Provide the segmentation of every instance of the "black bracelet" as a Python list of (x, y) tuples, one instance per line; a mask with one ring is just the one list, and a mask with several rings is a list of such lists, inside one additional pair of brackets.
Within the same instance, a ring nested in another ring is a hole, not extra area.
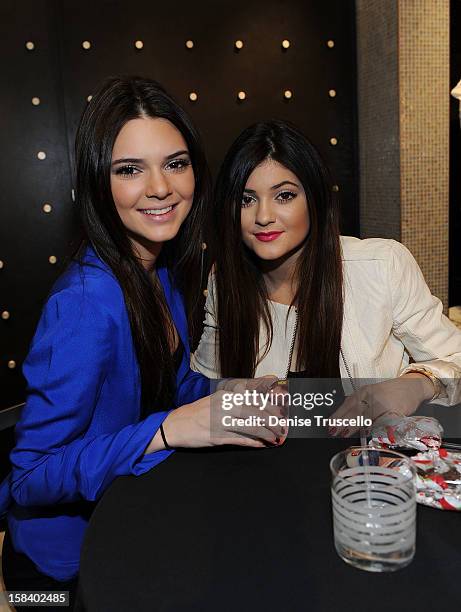
[(169, 445), (166, 439), (163, 427), (163, 421), (160, 425), (160, 431), (163, 442), (166, 450), (173, 450)]

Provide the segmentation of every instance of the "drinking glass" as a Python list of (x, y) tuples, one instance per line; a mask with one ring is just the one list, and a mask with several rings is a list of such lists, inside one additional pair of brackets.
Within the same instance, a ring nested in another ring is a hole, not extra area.
[(414, 557), (416, 532), (416, 513), (415, 468), (407, 457), (397, 452), (385, 449), (374, 449), (367, 447), (352, 447), (337, 454), (331, 459), (333, 523), (335, 547), (340, 557), (346, 562), (360, 569), (377, 572), (397, 570), (409, 564)]

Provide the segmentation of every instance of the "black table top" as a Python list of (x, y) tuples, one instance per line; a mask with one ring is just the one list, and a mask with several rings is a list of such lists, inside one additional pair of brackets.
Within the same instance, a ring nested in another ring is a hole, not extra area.
[(88, 612), (147, 611), (175, 612), (186, 611), (310, 611), (377, 612), (393, 610), (438, 611), (443, 608), (459, 609), (461, 601), (461, 514), (418, 506), (417, 554), (410, 566), (393, 573), (373, 574), (350, 567), (339, 558), (334, 548), (331, 510), (329, 461), (332, 455), (350, 445), (351, 441), (316, 439), (289, 439), (283, 447), (260, 450), (231, 448), (178, 451), (144, 476), (118, 478), (102, 498), (92, 517), (82, 551), (80, 579), (80, 594)]

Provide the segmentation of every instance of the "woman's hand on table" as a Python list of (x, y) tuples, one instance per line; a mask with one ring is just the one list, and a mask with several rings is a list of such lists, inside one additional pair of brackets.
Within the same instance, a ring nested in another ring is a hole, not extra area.
[[(285, 389), (277, 384), (277, 376), (266, 376), (261, 378), (251, 379), (229, 379), (220, 383), (216, 392), (211, 395), (182, 406), (170, 412), (163, 422), (164, 433), (169, 446), (173, 448), (195, 448), (226, 445), (234, 445), (258, 448), (282, 444), (286, 440), (287, 429), (278, 423), (278, 418), (287, 416), (282, 399), (278, 399), (279, 404), (268, 401), (265, 405), (261, 401), (261, 396), (266, 396), (269, 400), (277, 394), (286, 394)], [(149, 453), (165, 448), (159, 430), (145, 452)], [(242, 405), (235, 401), (236, 394), (242, 396), (249, 391), (248, 402)], [(275, 423), (269, 423), (269, 416), (276, 416)], [(244, 424), (238, 419), (247, 419)], [(251, 423), (247, 422), (250, 416)]]
[[(422, 402), (430, 400), (434, 393), (434, 386), (427, 376), (415, 372), (411, 372), (400, 377), (382, 382), (363, 386), (347, 398), (334, 414), (329, 419), (349, 419), (361, 416), (372, 420), (373, 422), (383, 414), (392, 413), (408, 416), (414, 413)], [(342, 427), (330, 427), (330, 435), (341, 437), (350, 437), (358, 431), (359, 427), (346, 426)]]

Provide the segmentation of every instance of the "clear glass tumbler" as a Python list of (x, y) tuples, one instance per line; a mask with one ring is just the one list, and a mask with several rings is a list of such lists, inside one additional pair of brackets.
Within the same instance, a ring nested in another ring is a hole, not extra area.
[(360, 569), (377, 572), (397, 570), (409, 564), (415, 554), (416, 521), (415, 469), (410, 460), (402, 454), (390, 450), (359, 447), (352, 447), (337, 454), (331, 459), (330, 466), (332, 474), (332, 496), (334, 539), (337, 552), (344, 561)]

